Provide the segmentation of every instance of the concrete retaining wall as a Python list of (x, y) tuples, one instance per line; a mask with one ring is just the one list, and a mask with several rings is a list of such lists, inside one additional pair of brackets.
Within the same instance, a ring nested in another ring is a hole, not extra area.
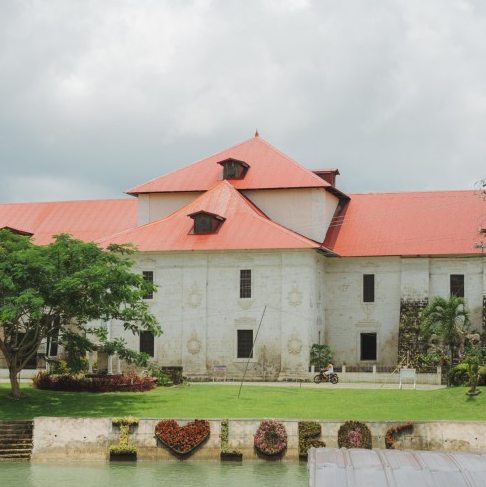
[[(110, 418), (57, 418), (41, 417), (34, 420), (33, 460), (42, 461), (67, 460), (106, 460), (109, 456), (109, 446), (118, 442), (119, 429), (112, 426)], [(397, 447), (425, 450), (440, 450), (486, 452), (486, 422), (460, 422), (439, 421), (435, 422), (416, 422), (412, 433), (397, 436)], [(156, 441), (154, 433), (158, 419), (140, 419), (139, 424), (131, 431), (129, 442), (138, 446), (138, 459), (176, 459), (169, 450)], [(259, 459), (253, 448), (253, 437), (261, 421), (254, 419), (236, 419), (229, 421), (229, 449), (241, 450), (245, 459)], [(188, 459), (218, 459), (220, 455), (220, 420), (210, 420), (211, 433), (209, 439)], [(282, 460), (294, 460), (298, 458), (298, 420), (282, 420), (288, 434), (288, 447)], [(387, 430), (401, 422), (366, 422), (372, 433), (374, 448), (385, 448), (384, 440)], [(343, 421), (319, 421), (322, 426), (322, 439), (328, 447), (337, 447), (337, 433)], [(178, 420), (181, 425), (189, 420)]]

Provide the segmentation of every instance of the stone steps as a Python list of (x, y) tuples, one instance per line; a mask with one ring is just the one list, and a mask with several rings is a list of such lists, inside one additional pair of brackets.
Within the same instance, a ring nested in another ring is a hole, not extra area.
[(33, 444), (33, 421), (0, 421), (0, 460), (15, 460), (22, 461), (29, 460), (31, 456)]

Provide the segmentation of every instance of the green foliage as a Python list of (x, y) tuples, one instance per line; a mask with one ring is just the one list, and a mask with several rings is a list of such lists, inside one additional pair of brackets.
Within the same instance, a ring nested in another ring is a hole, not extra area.
[(132, 425), (138, 425), (139, 423), (139, 418), (138, 418), (131, 416), (127, 416), (125, 417), (116, 417), (112, 418), (112, 425), (116, 426), (125, 425), (131, 426)]
[(442, 338), (444, 345), (451, 347), (458, 346), (460, 342), (461, 333), (468, 329), (470, 324), (469, 317), (469, 313), (464, 299), (453, 296), (448, 297), (450, 298), (435, 297), (421, 313), (421, 331), (422, 335), (426, 340), (430, 339), (433, 334), (435, 334)]
[(454, 350), (461, 344), (461, 339), (470, 325), (469, 314), (464, 299), (453, 295), (448, 298), (435, 297), (421, 313), (421, 333), (425, 340), (430, 340), (435, 334), (441, 342), (437, 345), (439, 350), (446, 346), (449, 350), (449, 363), (451, 368), (454, 361)]
[(142, 330), (148, 330), (158, 337), (161, 331), (143, 298), (146, 294), (156, 291), (156, 286), (130, 270), (134, 264), (128, 257), (136, 251), (131, 245), (114, 245), (103, 251), (96, 243), (86, 243), (64, 234), (55, 236), (53, 242), (47, 245), (34, 245), (28, 237), (14, 234), (7, 230), (0, 230), (0, 350), (4, 355), (11, 372), (12, 394), (17, 397), (21, 394), (16, 375), (37, 352), (41, 342), (47, 338), (55, 338), (68, 352), (68, 366), (74, 370), (82, 369), (83, 364), (79, 357), (96, 348), (95, 342), (101, 342), (105, 350), (116, 351), (123, 360), (140, 364), (147, 363), (149, 358), (127, 348), (123, 340), (107, 340), (106, 331), (101, 327), (89, 327), (87, 323), (97, 320), (119, 320), (125, 329), (137, 334)]
[(468, 365), (466, 363), (462, 363), (455, 366), (449, 371), (449, 378), (451, 385), (458, 386), (466, 385), (469, 379), (468, 369)]
[(150, 362), (147, 368), (151, 375), (155, 380), (157, 386), (168, 386), (170, 381), (170, 377), (165, 373), (162, 370), (160, 365), (156, 362)]
[(325, 366), (332, 361), (332, 350), (330, 346), (326, 345), (313, 344), (311, 349), (310, 356), (310, 361), (311, 365), (313, 365), (318, 369)]
[(69, 368), (66, 361), (64, 360), (58, 360), (50, 362), (50, 372), (51, 374), (60, 375), (69, 374), (70, 372)]

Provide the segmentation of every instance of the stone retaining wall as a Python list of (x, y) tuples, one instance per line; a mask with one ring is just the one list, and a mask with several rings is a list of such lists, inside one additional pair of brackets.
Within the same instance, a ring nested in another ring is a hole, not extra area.
[[(118, 428), (112, 426), (110, 418), (61, 418), (41, 417), (34, 420), (34, 430), (32, 459), (39, 461), (72, 460), (106, 460), (109, 456), (109, 446), (118, 442)], [(407, 448), (425, 450), (441, 450), (486, 452), (486, 422), (461, 422), (437, 421), (435, 422), (415, 422), (413, 432), (397, 436), (396, 448)], [(160, 419), (141, 419), (130, 435), (129, 442), (138, 446), (138, 459), (177, 459), (166, 448), (156, 441), (154, 434), (155, 426)], [(229, 419), (229, 449), (241, 450), (244, 459), (259, 459), (253, 448), (253, 437), (261, 421), (254, 419)], [(211, 433), (209, 439), (188, 459), (220, 459), (220, 420), (210, 420)], [(282, 420), (288, 434), (288, 447), (282, 460), (296, 460), (298, 456), (298, 420)], [(387, 429), (402, 422), (366, 422), (372, 433), (374, 448), (385, 448), (384, 440)], [(322, 439), (328, 447), (337, 447), (337, 432), (343, 421), (318, 421), (322, 426)], [(181, 425), (189, 420), (178, 420)]]

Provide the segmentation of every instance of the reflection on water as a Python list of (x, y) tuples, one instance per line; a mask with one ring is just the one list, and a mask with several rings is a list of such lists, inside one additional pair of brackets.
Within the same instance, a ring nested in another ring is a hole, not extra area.
[(32, 463), (0, 463), (0, 487), (135, 487), (190, 487), (244, 487), (248, 486), (269, 487), (303, 487), (307, 485), (306, 464), (294, 462), (264, 462), (222, 463), (215, 461), (170, 462), (141, 461), (140, 462), (94, 463), (60, 463), (54, 464)]

